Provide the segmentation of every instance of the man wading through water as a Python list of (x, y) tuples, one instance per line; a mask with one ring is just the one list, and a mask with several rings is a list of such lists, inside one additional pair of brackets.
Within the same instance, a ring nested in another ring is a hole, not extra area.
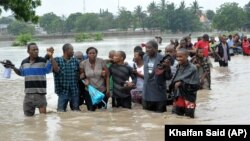
[(152, 40), (146, 43), (146, 53), (143, 58), (144, 70), (144, 77), (143, 92), (142, 97), (143, 95), (143, 109), (144, 109), (157, 112), (165, 112), (166, 110), (166, 103), (167, 99), (166, 92), (166, 80), (170, 80), (172, 78), (170, 66), (170, 61), (168, 60), (163, 60), (163, 56), (159, 53), (158, 52), (158, 45), (156, 41)]
[[(25, 97), (23, 103), (23, 110), (25, 115), (28, 116), (33, 116), (35, 113), (35, 107), (39, 108), (39, 112), (44, 114), (46, 113), (46, 109), (47, 103), (45, 95), (46, 95), (46, 74), (50, 73), (52, 69), (52, 67), (51, 62), (54, 64), (55, 60), (53, 59), (53, 55), (54, 49), (52, 48), (47, 49), (47, 55), (47, 59), (41, 57), (38, 56), (39, 50), (36, 44), (37, 43), (29, 43), (27, 47), (27, 51), (29, 55), (30, 56), (23, 60), (19, 69), (17, 68), (13, 65), (11, 67), (15, 72), (17, 75), (26, 77), (25, 78)], [(46, 60), (48, 59), (52, 60), (51, 61)]]

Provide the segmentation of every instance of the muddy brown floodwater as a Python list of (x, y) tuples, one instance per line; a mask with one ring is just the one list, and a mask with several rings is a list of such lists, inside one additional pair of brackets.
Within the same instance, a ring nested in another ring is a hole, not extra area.
[[(112, 108), (109, 106), (107, 110), (98, 110), (95, 112), (88, 112), (85, 105), (81, 107), (82, 112), (73, 112), (69, 111), (65, 113), (56, 113), (57, 97), (54, 93), (53, 76), (51, 73), (47, 76), (48, 82), (48, 92), (47, 96), (48, 106), (48, 115), (39, 115), (37, 110), (35, 117), (24, 117), (22, 109), (22, 104), (24, 96), (24, 82), (23, 78), (16, 75), (12, 72), (11, 79), (0, 78), (0, 129), (0, 140), (27, 141), (84, 141), (129, 141), (160, 141), (164, 140), (164, 126), (167, 124), (250, 124), (250, 94), (249, 90), (250, 74), (250, 57), (242, 56), (238, 56), (233, 56), (228, 68), (220, 68), (217, 63), (213, 63), (212, 74), (212, 90), (202, 90), (198, 92), (196, 115), (194, 119), (171, 114), (171, 107), (167, 107), (168, 111), (164, 113), (155, 113), (142, 110), (141, 106), (134, 104), (132, 110)], [(80, 50), (84, 52), (89, 45), (94, 46), (98, 48), (99, 52), (99, 57), (107, 58), (108, 51), (112, 49), (121, 50), (125, 50), (128, 56), (128, 60), (132, 58), (133, 47), (138, 44), (148, 41), (151, 37), (145, 37), (141, 38), (126, 38), (122, 39), (114, 38), (110, 38), (100, 42), (92, 43), (74, 43), (75, 51)], [(27, 55), (25, 48), (0, 47), (0, 60), (6, 59), (10, 59), (18, 66)], [(56, 44), (38, 43), (40, 50), (40, 55), (44, 55), (46, 47), (55, 46), (55, 56), (63, 55), (61, 50), (62, 44)], [(0, 65), (0, 73), (3, 73), (4, 68)], [(164, 47), (167, 44), (164, 44), (160, 47)]]

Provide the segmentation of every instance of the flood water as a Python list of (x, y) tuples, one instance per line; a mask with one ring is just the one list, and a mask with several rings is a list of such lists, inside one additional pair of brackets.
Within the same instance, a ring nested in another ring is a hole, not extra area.
[[(133, 105), (132, 110), (117, 108), (112, 108), (109, 106), (107, 110), (98, 110), (95, 112), (88, 112), (85, 106), (81, 106), (82, 112), (73, 112), (69, 111), (65, 113), (56, 113), (57, 96), (54, 92), (53, 75), (51, 74), (47, 75), (48, 91), (47, 97), (48, 105), (48, 115), (39, 115), (37, 110), (35, 117), (25, 117), (23, 113), (22, 107), (24, 95), (24, 79), (12, 73), (11, 79), (7, 79), (0, 77), (0, 129), (0, 134), (1, 140), (40, 141), (66, 141), (70, 140), (81, 141), (85, 140), (92, 141), (122, 141), (126, 140), (139, 141), (160, 141), (164, 140), (164, 126), (167, 124), (250, 124), (250, 94), (249, 90), (250, 70), (250, 57), (242, 56), (233, 56), (228, 68), (220, 68), (217, 63), (213, 63), (212, 74), (212, 90), (202, 90), (198, 92), (196, 115), (195, 119), (173, 115), (171, 113), (171, 107), (167, 107), (168, 111), (164, 113), (155, 113), (142, 110), (141, 105)], [(137, 37), (135, 38), (108, 38), (103, 41), (86, 43), (72, 43), (76, 51), (81, 51), (85, 52), (86, 48), (90, 46), (95, 46), (99, 50), (98, 57), (107, 58), (109, 50), (113, 49), (118, 50), (124, 50), (127, 54), (127, 60), (132, 60), (134, 46), (147, 41), (152, 37)], [(18, 67), (21, 62), (27, 55), (26, 48), (22, 47), (12, 47), (4, 45), (0, 43), (0, 60), (9, 59)], [(62, 40), (60, 44), (55, 41), (38, 42), (41, 57), (43, 56), (47, 47), (53, 46), (55, 49), (55, 56), (62, 56), (62, 45), (68, 40)], [(4, 68), (0, 65), (0, 74), (2, 75)], [(168, 44), (164, 43), (161, 47), (162, 48)]]

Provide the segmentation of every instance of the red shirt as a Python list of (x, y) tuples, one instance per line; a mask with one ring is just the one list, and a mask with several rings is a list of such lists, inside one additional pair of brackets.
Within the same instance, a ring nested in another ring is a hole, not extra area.
[(250, 44), (249, 43), (248, 41), (243, 41), (242, 44), (242, 48), (248, 48)]
[(209, 56), (208, 52), (209, 54), (209, 43), (210, 42), (201, 40), (196, 44), (196, 48), (199, 49), (203, 49), (204, 57), (208, 57)]

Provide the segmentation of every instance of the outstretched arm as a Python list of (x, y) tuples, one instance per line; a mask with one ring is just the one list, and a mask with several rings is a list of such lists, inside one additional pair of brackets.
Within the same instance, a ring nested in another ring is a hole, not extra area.
[(11, 67), (17, 75), (21, 76), (21, 72), (19, 68), (18, 70), (14, 65)]

